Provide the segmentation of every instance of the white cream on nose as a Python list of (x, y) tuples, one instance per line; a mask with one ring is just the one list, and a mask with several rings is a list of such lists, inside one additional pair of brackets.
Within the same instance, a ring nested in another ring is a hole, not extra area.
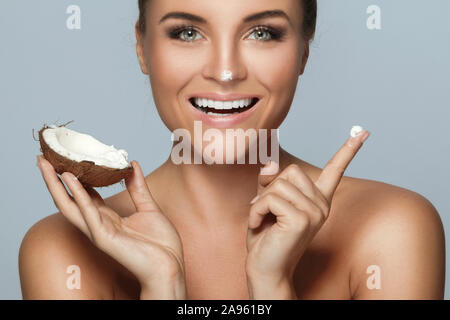
[(227, 81), (232, 80), (232, 72), (228, 70), (224, 70), (221, 75), (221, 80), (223, 81)]

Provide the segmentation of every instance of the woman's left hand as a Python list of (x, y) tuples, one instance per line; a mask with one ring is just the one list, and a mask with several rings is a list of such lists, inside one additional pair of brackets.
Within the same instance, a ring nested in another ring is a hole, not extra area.
[[(313, 182), (297, 165), (291, 164), (278, 174), (278, 164), (273, 162), (265, 166), (260, 173), (258, 179), (258, 195), (253, 199), (249, 214), (247, 240), (248, 255), (246, 262), (246, 268), (250, 297), (254, 298), (270, 299), (278, 293), (280, 298), (295, 298), (292, 281), (295, 268), (308, 245), (327, 219), (330, 211), (332, 197), (348, 165), (369, 135), (369, 131), (365, 130), (354, 138), (350, 137), (326, 165), (317, 181)], [(273, 214), (272, 219), (264, 219), (268, 213)], [(271, 166), (276, 168), (267, 174)]]

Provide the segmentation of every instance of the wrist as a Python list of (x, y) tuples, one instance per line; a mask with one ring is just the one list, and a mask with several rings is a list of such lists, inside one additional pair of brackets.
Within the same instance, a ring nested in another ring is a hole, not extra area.
[(249, 298), (252, 300), (298, 300), (295, 290), (292, 279), (287, 276), (276, 277), (260, 276), (247, 276), (247, 282), (249, 294)]
[(184, 275), (180, 273), (176, 275), (172, 275), (169, 277), (159, 277), (151, 281), (141, 282), (141, 287), (140, 300), (182, 300), (186, 299), (186, 292), (185, 279)]

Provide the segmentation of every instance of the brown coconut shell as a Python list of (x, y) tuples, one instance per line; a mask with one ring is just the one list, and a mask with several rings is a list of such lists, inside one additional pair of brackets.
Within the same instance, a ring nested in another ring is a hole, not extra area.
[[(75, 175), (82, 184), (86, 187), (102, 187), (111, 185), (129, 177), (133, 171), (133, 167), (127, 167), (122, 169), (106, 167), (107, 166), (97, 165), (91, 161), (84, 161), (78, 162), (65, 157), (57, 153), (48, 146), (43, 137), (43, 131), (51, 127), (44, 124), (43, 128), (39, 132), (39, 141), (44, 158), (50, 162), (58, 174), (62, 174), (64, 172), (70, 172)], [(65, 126), (68, 124), (57, 126), (60, 127)]]

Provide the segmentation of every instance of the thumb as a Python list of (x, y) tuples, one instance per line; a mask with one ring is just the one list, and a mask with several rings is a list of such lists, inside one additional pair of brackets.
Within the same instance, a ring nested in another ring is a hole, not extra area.
[(258, 194), (269, 184), (277, 177), (279, 170), (279, 164), (273, 160), (269, 160), (265, 165), (264, 167), (260, 169), (260, 172), (258, 176)]
[(142, 170), (136, 159), (131, 162), (133, 169), (133, 174), (125, 180), (126, 186), (129, 193), (137, 211), (161, 211), (153, 198), (145, 180)]

